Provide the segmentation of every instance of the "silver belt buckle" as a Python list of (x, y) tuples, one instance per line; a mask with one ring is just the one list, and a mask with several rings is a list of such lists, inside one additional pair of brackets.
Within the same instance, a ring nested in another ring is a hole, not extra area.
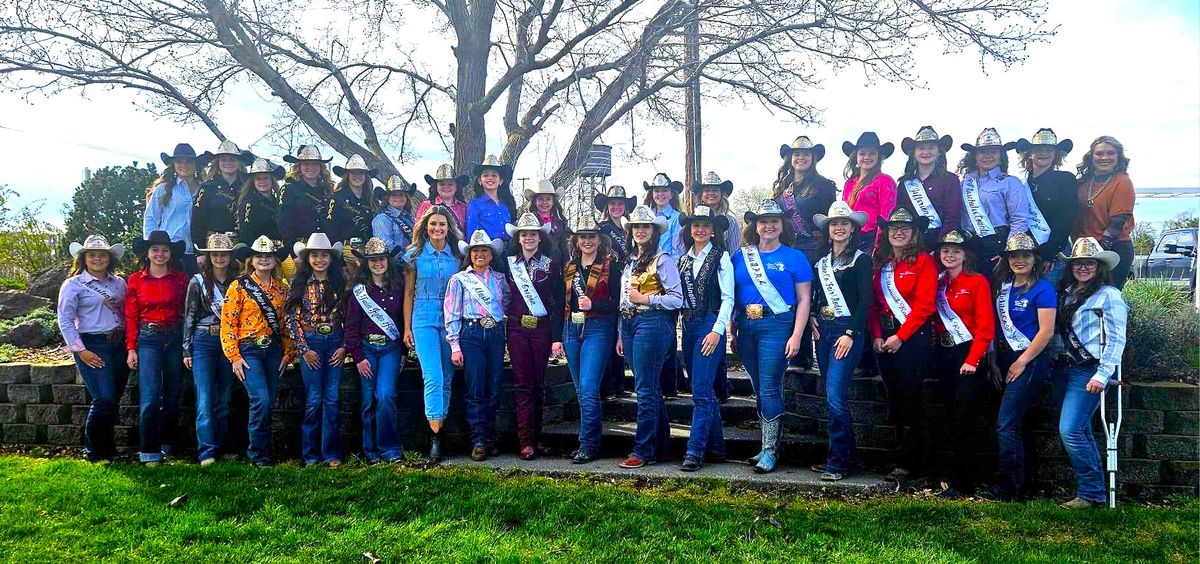
[(572, 323), (577, 324), (583, 324), (586, 319), (586, 312), (572, 312), (570, 318)]
[(827, 305), (820, 308), (820, 317), (825, 320), (830, 320), (834, 319), (835, 315), (835, 311), (833, 307)]
[(388, 339), (385, 335), (373, 334), (368, 334), (366, 337), (367, 342), (372, 345), (381, 346), (387, 344)]
[(479, 323), (483, 328), (488, 329), (493, 329), (496, 325), (496, 320), (490, 317), (485, 317), (480, 319), (479, 318)]

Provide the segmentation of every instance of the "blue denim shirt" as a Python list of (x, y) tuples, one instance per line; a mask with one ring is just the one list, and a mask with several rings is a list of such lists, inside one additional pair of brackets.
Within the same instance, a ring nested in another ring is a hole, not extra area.
[(686, 251), (683, 243), (680, 237), (681, 223), (680, 225), (681, 213), (668, 204), (665, 208), (657, 212), (657, 215), (664, 217), (668, 220), (668, 224), (659, 241), (659, 251), (667, 254), (677, 261)]
[(500, 238), (508, 242), (511, 238), (505, 230), (505, 225), (513, 221), (509, 210), (505, 205), (494, 200), (485, 193), (468, 203), (466, 220), (467, 228), (465, 233), (469, 235), (479, 229), (483, 229), (491, 239)]
[(165, 184), (160, 184), (155, 187), (147, 204), (143, 219), (143, 237), (148, 239), (151, 232), (158, 230), (165, 231), (170, 237), (171, 241), (183, 241), (185, 245), (185, 254), (195, 254), (191, 233), (191, 211), (193, 204), (193, 197), (185, 180), (178, 179), (166, 204), (162, 205), (161, 198), (167, 188)]
[(372, 224), (372, 236), (381, 238), (389, 250), (399, 247), (404, 248), (410, 244), (410, 238), (396, 223), (407, 225), (410, 233), (414, 227), (415, 221), (411, 213), (398, 210), (389, 206), (374, 217)]
[(416, 283), (415, 283), (412, 327), (443, 327), (443, 302), (450, 277), (458, 272), (458, 261), (449, 244), (439, 252), (427, 240), (420, 254), (413, 258), (414, 251), (410, 250), (405, 255), (405, 260), (411, 268), (415, 268)]

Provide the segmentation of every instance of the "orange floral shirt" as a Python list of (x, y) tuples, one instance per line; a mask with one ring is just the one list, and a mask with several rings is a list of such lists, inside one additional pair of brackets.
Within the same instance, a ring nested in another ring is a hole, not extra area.
[[(234, 364), (242, 359), (239, 347), (239, 340), (272, 335), (272, 331), (266, 321), (261, 310), (237, 279), (229, 284), (226, 294), (226, 299), (222, 307), (220, 338), (224, 354)], [(285, 320), (283, 308), (287, 288), (277, 279), (264, 288), (277, 314), (282, 334), (278, 336), (282, 341), (285, 361), (289, 363), (295, 358), (295, 347), (284, 326)], [(252, 274), (253, 281), (261, 283), (256, 274)]]

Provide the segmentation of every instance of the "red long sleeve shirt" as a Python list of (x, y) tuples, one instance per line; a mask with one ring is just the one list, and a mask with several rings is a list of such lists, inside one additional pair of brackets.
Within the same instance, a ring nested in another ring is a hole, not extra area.
[[(898, 291), (910, 307), (911, 311), (906, 320), (895, 333), (902, 341), (906, 341), (922, 327), (936, 311), (936, 299), (938, 271), (932, 257), (925, 253), (919, 253), (912, 262), (900, 261), (895, 263), (895, 282)], [(883, 293), (881, 279), (882, 269), (876, 269), (873, 274), (872, 284), (874, 297), (868, 318), (868, 329), (873, 339), (882, 337), (880, 319), (883, 314), (892, 315)]]
[[(974, 273), (963, 272), (948, 283), (946, 292), (947, 300), (951, 308), (965, 324), (973, 338), (965, 363), (976, 367), (986, 352), (995, 335), (995, 314), (991, 294), (990, 283), (985, 276)], [(939, 314), (935, 316), (935, 332), (939, 334), (947, 332)]]
[(139, 325), (143, 323), (180, 324), (182, 319), (188, 279), (187, 275), (181, 271), (171, 270), (165, 276), (158, 278), (152, 277), (146, 269), (129, 274), (124, 305), (126, 322), (126, 342), (127, 350), (136, 350), (137, 344)]

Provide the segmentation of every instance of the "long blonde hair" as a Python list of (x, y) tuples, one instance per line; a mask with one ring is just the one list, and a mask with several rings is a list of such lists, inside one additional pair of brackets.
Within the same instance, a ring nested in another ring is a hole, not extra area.
[(447, 244), (453, 256), (458, 256), (457, 242), (464, 237), (457, 227), (457, 220), (448, 206), (435, 204), (429, 207), (419, 219), (413, 230), (413, 236), (408, 249), (411, 254), (410, 261), (420, 255), (427, 241), (427, 231), (429, 218), (434, 215), (442, 215), (448, 223)]
[[(330, 170), (326, 163), (320, 162), (320, 171), (318, 179), (318, 186), (325, 188), (325, 195), (329, 195), (333, 193), (334, 189), (334, 184)], [(285, 177), (285, 182), (301, 181), (302, 178), (299, 170), (300, 162), (290, 164), (288, 168)]]
[(1117, 164), (1114, 170), (1114, 173), (1127, 172), (1131, 160), (1126, 156), (1124, 146), (1112, 136), (1104, 135), (1095, 139), (1089, 146), (1088, 151), (1084, 154), (1080, 163), (1077, 167), (1078, 176), (1079, 180), (1085, 180), (1091, 176), (1093, 167), (1092, 154), (1094, 147), (1101, 143), (1106, 143), (1112, 145), (1117, 151), (1118, 155)]

